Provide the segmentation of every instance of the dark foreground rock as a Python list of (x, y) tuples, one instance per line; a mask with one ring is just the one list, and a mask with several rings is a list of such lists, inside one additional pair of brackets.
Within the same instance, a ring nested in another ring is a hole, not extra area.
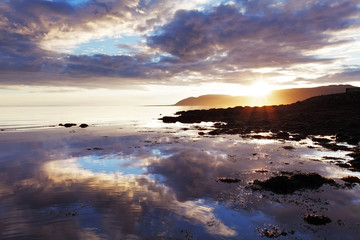
[(88, 126), (88, 124), (83, 123), (78, 126), (81, 128), (87, 128)]
[(258, 190), (266, 190), (271, 191), (277, 194), (291, 194), (298, 190), (311, 189), (316, 189), (320, 188), (324, 184), (335, 184), (335, 180), (325, 178), (316, 173), (300, 173), (290, 176), (276, 176), (264, 181), (255, 180), (253, 184), (253, 189)]
[(314, 225), (323, 225), (327, 224), (331, 222), (331, 219), (323, 215), (319, 215), (309, 214), (304, 217), (304, 220), (308, 223)]

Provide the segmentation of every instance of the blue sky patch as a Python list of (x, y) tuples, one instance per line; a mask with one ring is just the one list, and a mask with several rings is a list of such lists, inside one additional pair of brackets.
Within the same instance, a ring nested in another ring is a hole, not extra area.
[(93, 40), (89, 42), (81, 44), (79, 44), (73, 52), (73, 53), (77, 54), (94, 55), (98, 54), (115, 55), (129, 54), (132, 51), (127, 48), (124, 47), (124, 45), (134, 45), (141, 41), (142, 38), (139, 36), (123, 36), (125, 37), (117, 38), (108, 38)]

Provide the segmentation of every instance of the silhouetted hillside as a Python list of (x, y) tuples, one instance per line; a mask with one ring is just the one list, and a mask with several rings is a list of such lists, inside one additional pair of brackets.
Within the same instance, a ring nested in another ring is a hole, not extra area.
[(330, 85), (326, 86), (311, 88), (297, 88), (291, 89), (275, 90), (266, 96), (261, 98), (257, 98), (244, 96), (214, 95), (204, 95), (197, 97), (191, 97), (184, 99), (180, 101), (175, 104), (177, 106), (196, 106), (219, 107), (246, 106), (267, 105), (271, 105), (288, 104), (304, 100), (311, 97), (315, 96), (331, 94), (340, 93), (344, 93), (346, 90), (346, 88), (354, 88), (354, 86), (348, 85)]
[(214, 107), (227, 106), (236, 106), (240, 104), (238, 103), (245, 103), (245, 105), (251, 105), (249, 97), (243, 96), (218, 95), (214, 94), (212, 95), (204, 95), (197, 97), (191, 97), (184, 99), (180, 101), (175, 104), (177, 106), (210, 106)]

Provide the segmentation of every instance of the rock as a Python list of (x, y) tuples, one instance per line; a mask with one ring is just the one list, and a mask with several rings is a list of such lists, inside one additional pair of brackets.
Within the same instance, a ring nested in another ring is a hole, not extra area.
[(324, 138), (312, 137), (312, 141), (317, 142), (320, 144), (326, 144), (330, 142), (331, 142), (331, 140), (326, 138)]
[(83, 123), (78, 126), (81, 128), (87, 128), (88, 126), (88, 124)]
[[(335, 180), (325, 178), (316, 173), (299, 173), (291, 176), (276, 176), (264, 181), (255, 180), (253, 184), (253, 189), (258, 190), (256, 189), (261, 189), (271, 191), (277, 194), (291, 194), (298, 190), (307, 189), (316, 189), (320, 188), (324, 184), (335, 184)], [(261, 188), (255, 188), (259, 186)]]
[(95, 147), (91, 150), (100, 151), (105, 149), (100, 147)]
[(323, 225), (327, 224), (331, 222), (331, 219), (323, 215), (319, 215), (309, 214), (305, 216), (304, 219), (307, 223), (314, 225)]
[(241, 181), (240, 179), (236, 178), (225, 177), (221, 177), (217, 179), (218, 182), (231, 183), (236, 183)]
[[(259, 132), (274, 132), (274, 138), (299, 141), (307, 136), (311, 135), (315, 136), (320, 135), (336, 135), (335, 141), (357, 145), (360, 140), (360, 110), (360, 93), (341, 93), (314, 97), (300, 102), (286, 105), (255, 107), (238, 107), (223, 109), (193, 110), (177, 112), (175, 117), (165, 116), (161, 119), (166, 123), (173, 123), (177, 122), (186, 123), (215, 122), (214, 127), (219, 131), (212, 131), (209, 135), (246, 133), (250, 131)], [(315, 137), (313, 140), (318, 142), (326, 147), (335, 148), (329, 140)], [(341, 150), (339, 147), (335, 147)]]
[(60, 123), (59, 126), (63, 126), (67, 128), (74, 126), (78, 125), (77, 124), (73, 123), (66, 123), (64, 124)]
[(286, 236), (289, 234), (275, 226), (272, 226), (270, 229), (266, 228), (262, 229), (258, 229), (259, 232), (260, 230), (260, 235), (261, 237), (274, 238), (278, 238), (282, 236)]
[(291, 140), (298, 141), (299, 141), (306, 138), (308, 136), (304, 134), (298, 134), (300, 133), (296, 134), (293, 134), (290, 136)]
[(282, 147), (286, 150), (291, 150), (296, 149), (292, 146), (284, 146)]
[(339, 145), (335, 143), (318, 143), (325, 148), (326, 148), (330, 150), (337, 151), (341, 150), (339, 151), (350, 151), (351, 149), (349, 147), (341, 145)]
[(352, 157), (353, 159), (348, 162), (351, 166), (353, 171), (360, 171), (360, 147), (355, 147), (357, 148), (354, 148), (352, 153), (346, 155)]
[(281, 131), (276, 134), (276, 138), (281, 139), (287, 139), (285, 140), (289, 139), (290, 135), (288, 132)]
[(341, 180), (349, 184), (351, 184), (360, 183), (360, 179), (358, 177), (352, 176), (349, 176), (341, 178)]

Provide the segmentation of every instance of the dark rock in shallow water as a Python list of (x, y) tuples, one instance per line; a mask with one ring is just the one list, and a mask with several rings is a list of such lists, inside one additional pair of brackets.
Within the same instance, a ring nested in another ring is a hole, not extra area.
[(218, 182), (231, 183), (236, 183), (241, 181), (240, 179), (236, 178), (225, 177), (221, 177), (217, 179)]
[(305, 216), (304, 219), (307, 223), (314, 225), (323, 225), (327, 224), (331, 222), (331, 219), (323, 215), (319, 215), (309, 214)]
[(354, 159), (348, 162), (351, 166), (353, 171), (360, 171), (360, 145), (359, 147), (355, 147), (353, 150), (353, 153), (347, 154), (349, 156), (353, 158)]
[[(273, 238), (278, 238), (282, 236), (287, 236), (288, 234), (288, 233), (282, 230), (275, 226), (273, 226), (270, 228), (257, 229), (260, 233), (259, 237), (260, 236), (262, 237)], [(293, 230), (292, 232), (291, 230), (290, 234), (294, 234)]]
[(288, 146), (284, 146), (282, 147), (286, 150), (291, 150), (296, 149), (292, 146), (290, 146), (286, 145)]
[(324, 138), (312, 137), (312, 141), (317, 142), (320, 144), (326, 144), (330, 142), (331, 142), (331, 140), (326, 138)]
[(66, 123), (64, 124), (60, 123), (59, 126), (63, 126), (67, 128), (74, 126), (78, 125), (77, 124), (73, 123)]
[(87, 128), (88, 126), (88, 124), (83, 123), (78, 126), (81, 128)]
[[(291, 177), (285, 176), (276, 176), (264, 181), (254, 180), (253, 187), (255, 190), (258, 189), (268, 190), (278, 194), (291, 194), (298, 190), (307, 189), (316, 189), (320, 188), (324, 184), (335, 184), (335, 180), (325, 178), (316, 173), (300, 173), (289, 176)], [(255, 188), (259, 186), (261, 188)]]
[(330, 150), (337, 151), (341, 150), (339, 151), (350, 151), (351, 149), (349, 147), (341, 145), (338, 145), (334, 143), (321, 143), (319, 144), (325, 148), (329, 149)]
[(346, 176), (348, 177), (344, 177), (340, 179), (349, 184), (351, 184), (360, 183), (360, 179), (358, 177), (352, 176)]
[(290, 135), (288, 132), (285, 132), (281, 131), (276, 134), (276, 138), (281, 139), (289, 139)]
[(100, 151), (105, 149), (100, 147), (95, 147), (91, 150)]

